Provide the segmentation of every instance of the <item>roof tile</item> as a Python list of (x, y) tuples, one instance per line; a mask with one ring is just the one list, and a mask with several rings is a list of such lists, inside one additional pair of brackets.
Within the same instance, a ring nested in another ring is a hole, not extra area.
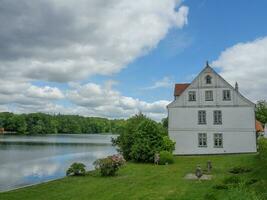
[(175, 96), (180, 96), (183, 92), (190, 84), (188, 83), (185, 83), (181, 84), (175, 84), (174, 95)]

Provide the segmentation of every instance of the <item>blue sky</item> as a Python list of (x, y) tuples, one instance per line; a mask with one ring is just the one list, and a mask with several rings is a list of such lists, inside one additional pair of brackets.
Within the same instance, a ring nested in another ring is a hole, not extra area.
[(182, 30), (172, 29), (164, 39), (159, 44), (156, 48), (143, 57), (137, 59), (125, 69), (115, 76), (115, 79), (122, 83), (117, 87), (126, 95), (137, 97), (149, 101), (153, 101), (164, 98), (170, 100), (173, 98), (172, 88), (161, 88), (148, 92), (138, 90), (141, 88), (151, 85), (156, 81), (161, 79), (165, 76), (171, 77), (174, 82), (191, 82), (190, 76), (199, 73), (205, 64), (206, 60), (212, 61), (217, 59), (222, 51), (229, 47), (241, 42), (248, 42), (267, 35), (267, 26), (265, 26), (267, 15), (266, 9), (267, 7), (267, 2), (262, 0), (253, 2), (240, 0), (230, 1), (218, 1), (206, 0), (200, 1), (192, 0), (188, 0), (183, 3), (189, 7), (188, 24)]
[(0, 22), (7, 28), (0, 30), (0, 72), (6, 76), (0, 81), (2, 86), (0, 90), (0, 111), (11, 111), (20, 113), (31, 112), (62, 113), (115, 118), (127, 118), (140, 110), (154, 119), (159, 120), (166, 115), (166, 105), (173, 100), (173, 89), (174, 83), (189, 82), (199, 73), (208, 60), (215, 69), (219, 73), (232, 84), (237, 80), (242, 93), (253, 101), (267, 98), (266, 81), (263, 75), (267, 73), (267, 37), (266, 14), (267, 2), (263, 0), (252, 1), (246, 0), (186, 0), (182, 1), (176, 0), (138, 0), (134, 1), (124, 0), (113, 1), (97, 0), (84, 1), (80, 0), (74, 1), (49, 0), (42, 3), (32, 0), (27, 2), (2, 0), (0, 4)]

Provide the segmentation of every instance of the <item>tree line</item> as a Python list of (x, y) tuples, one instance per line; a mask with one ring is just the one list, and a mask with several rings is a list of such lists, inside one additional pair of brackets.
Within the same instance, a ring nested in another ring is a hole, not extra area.
[(13, 132), (17, 134), (55, 134), (59, 133), (70, 134), (82, 134), (106, 133), (117, 134), (121, 133), (124, 128), (125, 124), (125, 120), (121, 119), (115, 119), (111, 120), (106, 118), (92, 117), (86, 117), (75, 115), (63, 115), (59, 114), (55, 115), (51, 115), (42, 113), (18, 114), (7, 112), (2, 112), (0, 115), (0, 127), (4, 128), (6, 132)]
[(265, 100), (261, 100), (257, 102), (256, 107), (256, 119), (261, 122), (263, 126), (266, 124), (267, 124), (267, 102)]

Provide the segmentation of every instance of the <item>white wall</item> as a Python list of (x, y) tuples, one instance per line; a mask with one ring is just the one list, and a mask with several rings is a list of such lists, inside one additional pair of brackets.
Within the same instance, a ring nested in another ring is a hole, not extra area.
[[(179, 107), (169, 109), (169, 135), (172, 140), (176, 142), (175, 154), (208, 154), (229, 153), (256, 152), (255, 118), (253, 107), (206, 107), (202, 108), (196, 107)], [(223, 148), (214, 148), (213, 133), (223, 133)], [(198, 147), (198, 133), (207, 133), (208, 141), (208, 147)], [(222, 110), (222, 125), (213, 125), (213, 110)], [(203, 125), (198, 125), (198, 110), (206, 110), (206, 118), (207, 124)]]
[[(187, 89), (168, 106), (169, 124), (169, 134), (172, 140), (176, 141), (176, 147), (175, 154), (206, 154), (229, 153), (256, 152), (255, 109), (254, 104), (245, 98), (216, 73), (211, 68), (207, 67), (198, 75)], [(213, 148), (213, 133), (223, 133), (223, 148)], [(198, 133), (207, 133), (208, 139), (208, 147), (198, 147)], [(222, 110), (222, 125), (213, 125), (213, 110)], [(198, 124), (198, 110), (205, 110), (207, 124), (203, 125)], [(223, 101), (223, 90), (227, 89), (231, 91), (231, 101)], [(205, 90), (213, 90), (213, 101), (205, 101)], [(188, 101), (188, 91), (196, 91), (196, 101), (192, 102)], [(207, 85), (205, 81), (206, 74), (212, 76), (212, 84)]]
[[(200, 131), (205, 130), (220, 131), (255, 131), (255, 121), (254, 108), (250, 107), (221, 107), (185, 107), (169, 108), (169, 130), (172, 131), (197, 130)], [(222, 110), (222, 125), (213, 125), (213, 110)], [(207, 125), (198, 125), (198, 110), (206, 110), (206, 119)]]
[(198, 131), (169, 131), (170, 138), (174, 141), (176, 141), (176, 144), (174, 154), (178, 155), (195, 154), (213, 154), (236, 153), (243, 153), (256, 152), (256, 137), (254, 132), (223, 132), (223, 148), (214, 148), (214, 142), (213, 137), (214, 131), (206, 131), (207, 135), (207, 147), (198, 147)]

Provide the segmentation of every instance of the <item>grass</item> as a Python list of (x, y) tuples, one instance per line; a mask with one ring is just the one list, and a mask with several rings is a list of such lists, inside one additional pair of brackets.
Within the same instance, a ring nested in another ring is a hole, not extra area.
[[(213, 200), (217, 199), (256, 200), (260, 195), (261, 199), (267, 199), (267, 168), (260, 164), (255, 154), (248, 155), (235, 155), (213, 156), (200, 156), (176, 157), (174, 165), (162, 166), (157, 166), (150, 164), (143, 164), (129, 163), (119, 171), (118, 177), (101, 177), (95, 172), (90, 173), (84, 177), (69, 177), (59, 180), (37, 185), (0, 194), (0, 200), (12, 200), (21, 199), (30, 200), (34, 199), (43, 200), (75, 200), (73, 199), (86, 200), (90, 199), (97, 200), (189, 200)], [(251, 168), (251, 172), (236, 175), (244, 182), (248, 182), (253, 179), (258, 181), (249, 185), (238, 186), (225, 190), (220, 190), (214, 189), (214, 185), (223, 184), (224, 180), (233, 175), (229, 171), (232, 167), (244, 166)], [(213, 167), (212, 173), (214, 177), (212, 181), (204, 181), (186, 180), (182, 178), (188, 173), (192, 173), (199, 163), (204, 170), (207, 160), (211, 160)]]

